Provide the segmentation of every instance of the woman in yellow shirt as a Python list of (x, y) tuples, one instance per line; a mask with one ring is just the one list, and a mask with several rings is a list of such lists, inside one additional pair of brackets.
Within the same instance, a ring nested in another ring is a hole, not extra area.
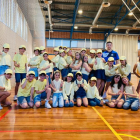
[(0, 58), (1, 56), (0, 65), (0, 75), (3, 75), (7, 69), (9, 69), (12, 65), (12, 61), (11, 57), (8, 53), (10, 48), (10, 45), (6, 43), (3, 45), (3, 52), (0, 51)]
[(34, 71), (35, 73), (35, 78), (38, 79), (38, 68), (40, 64), (41, 59), (40, 54), (40, 48), (39, 47), (35, 47), (34, 50), (35, 57), (31, 58), (28, 64), (29, 68), (30, 67), (29, 71)]
[(54, 56), (51, 60), (53, 63), (54, 68), (53, 69), (54, 71), (58, 70), (59, 58), (60, 60), (59, 52), (59, 48), (54, 48), (54, 50), (55, 58)]
[(17, 98), (18, 96), (18, 104), (19, 104), (21, 108), (25, 109), (26, 108), (33, 107), (33, 97), (34, 91), (33, 87), (36, 81), (35, 76), (35, 72), (33, 71), (29, 71), (29, 72), (25, 79), (23, 79), (23, 80), (20, 87), (18, 91)]
[[(136, 63), (133, 68), (133, 72), (139, 79), (140, 77), (140, 55), (139, 57), (139, 62)], [(139, 95), (140, 87), (140, 79), (137, 86), (137, 90), (136, 90)], [(137, 71), (136, 72), (136, 70), (137, 70)]]
[(48, 57), (48, 53), (46, 52), (44, 52), (43, 55), (44, 60), (41, 61), (43, 62), (41, 62), (39, 67), (39, 71), (44, 71), (47, 73), (45, 74), (49, 76), (49, 85), (51, 83), (51, 79), (53, 75), (53, 74), (50, 69), (52, 69), (51, 61)]
[(118, 70), (122, 77), (123, 76), (127, 76), (130, 81), (131, 81), (131, 66), (128, 64), (125, 56), (121, 56), (120, 59), (120, 63), (122, 63), (118, 66)]
[(11, 69), (7, 69), (4, 74), (5, 75), (0, 76), (0, 110), (4, 109), (3, 108), (1, 105), (1, 104), (8, 105), (6, 106), (11, 105), (11, 103), (8, 98), (11, 94), (10, 91), (11, 89), (11, 85), (10, 80), (12, 76), (12, 70)]

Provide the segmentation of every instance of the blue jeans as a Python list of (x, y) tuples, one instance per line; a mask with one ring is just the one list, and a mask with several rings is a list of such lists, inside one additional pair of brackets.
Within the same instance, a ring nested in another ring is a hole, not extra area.
[(28, 103), (29, 105), (30, 100), (30, 96), (27, 97), (21, 96), (19, 97), (18, 98), (19, 104), (22, 105), (24, 103)]
[(102, 102), (98, 99), (96, 98), (90, 99), (92, 98), (88, 98), (88, 102), (90, 106), (103, 106), (99, 103)]
[(62, 78), (67, 77), (68, 71), (69, 70), (65, 68), (61, 70), (61, 72)]
[(42, 93), (37, 95), (37, 96), (34, 97), (34, 104), (37, 102), (41, 102), (41, 99), (46, 99), (47, 97), (47, 93), (45, 91), (43, 92)]
[(52, 98), (53, 101), (52, 106), (55, 107), (63, 107), (64, 105), (63, 94), (61, 93), (53, 93), (53, 100)]
[(127, 98), (124, 104), (123, 105), (124, 110), (125, 109), (129, 109), (131, 107), (132, 112), (133, 111), (137, 111), (139, 108), (139, 99), (137, 98)]
[(8, 68), (9, 70), (9, 66), (5, 65), (1, 65), (0, 68), (0, 75), (3, 75)]
[(65, 99), (64, 101), (64, 107), (73, 107), (74, 105), (74, 103), (72, 102), (70, 102), (70, 96), (66, 96), (68, 97), (68, 101), (69, 101), (67, 104)]
[(60, 70), (56, 67), (53, 68), (54, 72), (57, 70)]
[(73, 78), (74, 82), (77, 78), (76, 77), (76, 73), (78, 72), (72, 72), (73, 76)]
[(49, 81), (49, 84), (51, 84), (51, 78), (50, 77), (51, 73), (47, 73), (45, 74), (49, 76), (49, 80), (48, 78)]
[(34, 71), (35, 73), (35, 77), (38, 77), (38, 68), (37, 67), (35, 68), (30, 68), (29, 71)]
[(15, 73), (15, 75), (16, 83), (20, 83), (21, 80), (21, 83), (23, 79), (26, 78), (26, 73)]

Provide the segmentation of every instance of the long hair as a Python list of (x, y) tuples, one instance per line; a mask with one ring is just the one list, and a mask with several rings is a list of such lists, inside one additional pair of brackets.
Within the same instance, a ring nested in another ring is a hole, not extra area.
[(121, 76), (118, 74), (119, 75), (116, 74), (112, 79), (111, 83), (110, 84), (111, 88), (112, 86), (113, 88), (115, 83), (114, 78), (116, 78), (120, 77), (120, 80), (118, 82), (118, 89), (120, 89), (122, 85), (123, 85)]
[[(52, 63), (52, 61), (48, 58), (49, 63)], [(48, 56), (49, 56), (46, 52), (43, 56), (43, 58), (46, 53)]]
[[(126, 76), (122, 76), (122, 79), (125, 78), (128, 80), (128, 86), (132, 86), (133, 85)], [(125, 88), (126, 85), (122, 82)]]
[(55, 74), (58, 73), (59, 73), (61, 79), (61, 72), (58, 70), (56, 70), (56, 72), (55, 70), (52, 78), (52, 82), (55, 78)]
[(81, 54), (78, 52), (75, 53), (75, 58), (74, 63), (74, 65), (77, 59), (76, 58), (76, 54), (78, 53), (79, 54), (78, 65), (80, 63), (81, 59)]
[[(82, 69), (84, 62), (85, 55), (87, 58), (88, 56), (89, 55), (85, 54), (82, 59), (82, 63), (81, 68)], [(88, 65), (88, 60), (87, 63)]]

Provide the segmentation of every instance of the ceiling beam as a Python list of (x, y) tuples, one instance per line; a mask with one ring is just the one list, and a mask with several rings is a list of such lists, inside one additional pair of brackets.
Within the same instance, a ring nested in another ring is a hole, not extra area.
[(74, 28), (75, 23), (78, 10), (80, 2), (80, 0), (76, 0), (75, 5), (75, 6), (73, 14), (73, 23), (72, 21), (73, 24), (71, 28), (70, 38), (72, 38), (72, 36)]
[[(75, 3), (73, 2), (55, 2), (54, 0), (53, 4), (62, 5), (73, 5), (74, 7)], [(80, 3), (80, 6), (86, 6), (99, 7), (101, 6), (101, 4), (97, 4), (89, 3)], [(120, 7), (120, 5), (115, 5), (111, 4), (111, 7)]]

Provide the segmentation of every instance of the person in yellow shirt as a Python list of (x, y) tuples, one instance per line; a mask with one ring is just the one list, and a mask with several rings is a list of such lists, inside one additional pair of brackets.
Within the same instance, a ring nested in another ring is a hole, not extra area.
[(63, 47), (62, 46), (58, 46), (59, 50), (59, 51), (63, 49)]
[(41, 104), (41, 101), (42, 99), (46, 99), (45, 103), (45, 107), (49, 109), (51, 108), (50, 103), (49, 105), (49, 101), (51, 93), (51, 89), (49, 87), (49, 82), (48, 80), (49, 76), (45, 74), (47, 73), (44, 71), (40, 71), (39, 74), (39, 80), (36, 81), (33, 87), (34, 87), (34, 105), (38, 108), (39, 108)]
[(68, 65), (68, 73), (71, 73), (72, 71), (72, 67), (71, 69), (70, 65), (72, 62), (72, 50), (71, 49), (67, 49), (67, 55), (66, 59), (65, 59)]
[[(140, 77), (140, 55), (139, 57), (139, 62), (136, 63), (133, 68), (133, 72), (139, 79)], [(139, 95), (140, 87), (140, 79), (137, 86), (137, 90), (136, 90)]]
[(27, 64), (27, 57), (28, 56), (24, 55), (24, 53), (26, 50), (26, 49), (25, 45), (21, 45), (19, 48), (19, 53), (15, 54), (13, 59), (15, 68), (15, 77), (16, 81), (15, 92), (14, 101), (18, 100), (17, 99), (17, 94), (20, 83), (21, 80), (21, 83), (23, 79), (26, 78)]
[(123, 76), (128, 76), (126, 77), (130, 80), (128, 81), (131, 81), (131, 66), (128, 64), (125, 56), (121, 56), (120, 59), (120, 63), (122, 63), (118, 66), (118, 70), (122, 77)]
[(104, 68), (106, 60), (105, 62), (104, 58), (100, 57), (102, 56), (102, 51), (103, 50), (99, 49), (97, 51), (97, 56), (94, 63), (93, 68), (95, 71), (95, 76), (97, 79), (97, 87), (99, 91), (100, 96), (101, 94), (105, 84), (105, 78), (106, 80), (105, 75), (105, 69)]
[(103, 96), (101, 97), (106, 98), (106, 93), (108, 89), (108, 87), (109, 87), (112, 80), (114, 76), (115, 75), (119, 65), (113, 65), (114, 63), (114, 58), (113, 57), (109, 57), (108, 60), (107, 64), (105, 66), (105, 72), (106, 80), (106, 84)]
[(87, 107), (88, 106), (88, 102), (87, 98), (86, 93), (88, 86), (87, 82), (85, 82), (87, 81), (82, 78), (82, 74), (79, 70), (76, 74), (76, 78), (77, 78), (74, 82), (74, 90), (76, 93), (77, 102), (77, 106), (80, 107), (83, 101), (84, 106)]
[(90, 106), (103, 106), (103, 101), (102, 97), (99, 96), (99, 92), (96, 86), (97, 78), (95, 77), (91, 77), (91, 80), (90, 78), (87, 90), (87, 94), (88, 102)]
[(53, 69), (54, 71), (58, 70), (59, 58), (60, 58), (59, 53), (59, 48), (55, 47), (57, 48), (54, 48), (54, 50), (55, 58), (54, 56), (51, 60), (53, 63), (54, 68)]
[(43, 59), (39, 66), (39, 71), (43, 71), (42, 70), (46, 72), (46, 75), (50, 76), (49, 77), (49, 85), (51, 82), (51, 80), (53, 76), (52, 67), (51, 61), (48, 57), (48, 53), (46, 52), (44, 52), (43, 55), (44, 61)]
[(96, 56), (96, 51), (93, 49), (91, 49), (90, 52), (90, 56), (88, 58), (88, 64), (91, 68), (92, 69), (89, 75), (89, 79), (90, 78), (95, 76), (95, 72), (93, 68), (93, 64), (95, 60)]
[(18, 100), (18, 104), (19, 104), (21, 108), (25, 109), (26, 108), (33, 107), (33, 97), (32, 97), (34, 93), (33, 87), (36, 81), (35, 76), (35, 72), (33, 71), (29, 71), (29, 72), (25, 79), (23, 79), (20, 87), (19, 88), (17, 96)]
[(45, 51), (45, 47), (44, 46), (40, 46), (40, 54), (41, 58), (40, 59), (40, 63), (43, 59), (43, 54)]
[(41, 59), (40, 54), (40, 48), (39, 47), (35, 47), (34, 50), (34, 54), (36, 55), (32, 58), (30, 60), (28, 64), (29, 68), (30, 67), (29, 71), (34, 71), (35, 73), (35, 78), (38, 79), (38, 68), (40, 64)]
[(65, 82), (64, 80), (63, 87), (63, 93), (64, 103), (64, 107), (73, 107), (74, 105), (74, 99), (73, 101), (74, 97), (74, 89), (72, 79), (73, 81), (73, 74), (72, 73), (68, 73), (66, 80)]
[(11, 69), (7, 69), (4, 74), (5, 75), (0, 76), (0, 109), (1, 111), (3, 108), (1, 105), (2, 104), (7, 105), (8, 106), (12, 104), (9, 100), (8, 98), (11, 94), (10, 92), (11, 88), (11, 85), (10, 80), (12, 76), (12, 70)]
[(0, 76), (4, 74), (6, 70), (10, 68), (12, 65), (12, 61), (11, 57), (8, 53), (10, 48), (10, 45), (6, 43), (3, 45), (3, 52), (0, 51), (0, 58), (1, 56), (0, 65)]
[(62, 79), (65, 80), (67, 76), (68, 72), (68, 68), (67, 70), (68, 64), (67, 65), (66, 60), (64, 58), (64, 50), (60, 50), (59, 52), (60, 56), (59, 63), (59, 70), (61, 70)]

